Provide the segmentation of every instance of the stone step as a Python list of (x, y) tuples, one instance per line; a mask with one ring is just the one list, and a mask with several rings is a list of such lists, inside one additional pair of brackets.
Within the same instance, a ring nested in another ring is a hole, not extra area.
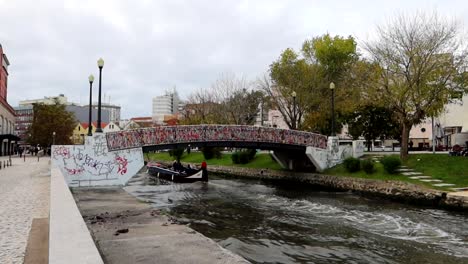
[(401, 165), (401, 166), (399, 167), (404, 169), (409, 167), (402, 165)]
[(396, 170), (398, 172), (412, 172), (415, 170), (411, 169), (405, 168), (401, 168)]
[(442, 183), (442, 181), (437, 179), (420, 179), (420, 181), (425, 182), (435, 182)]
[(424, 173), (416, 172), (402, 172), (401, 174), (405, 176), (414, 176), (421, 175)]
[(443, 183), (439, 183), (437, 184), (432, 184), (433, 186), (440, 187), (455, 186), (455, 184)]
[(452, 188), (453, 190), (458, 191), (468, 191), (468, 187), (463, 187), (459, 188)]
[(430, 176), (415, 176), (411, 177), (408, 178), (412, 179), (432, 179), (432, 177)]

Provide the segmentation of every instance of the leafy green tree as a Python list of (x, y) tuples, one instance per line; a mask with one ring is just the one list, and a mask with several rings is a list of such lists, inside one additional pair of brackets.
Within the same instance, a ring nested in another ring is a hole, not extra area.
[(401, 148), (400, 157), (405, 160), (408, 155), (408, 149), (409, 133), (412, 126), (419, 123), (427, 117), (439, 115), (447, 103), (459, 98), (466, 90), (468, 80), (464, 76), (468, 53), (466, 47), (462, 44), (463, 39), (460, 29), (456, 23), (448, 22), (435, 14), (429, 16), (420, 13), (413, 16), (401, 15), (386, 25), (378, 28), (376, 41), (366, 43), (366, 49), (370, 55), (372, 62), (379, 65), (378, 78), (373, 87), (366, 92), (373, 98), (381, 104), (392, 109), (401, 127)]
[(335, 36), (333, 37), (326, 33), (325, 35), (308, 40), (305, 41), (302, 46), (302, 52), (305, 58), (306, 58), (311, 62), (318, 62), (322, 67), (328, 80), (337, 83), (350, 68), (353, 63), (358, 60), (358, 55), (356, 50), (357, 44), (353, 37), (344, 38), (340, 36)]
[(224, 102), (225, 110), (228, 114), (227, 120), (230, 124), (243, 125), (254, 125), (256, 116), (259, 114), (259, 106), (261, 102), (264, 94), (260, 91), (253, 90), (249, 91), (245, 89), (239, 90), (241, 91), (236, 91)]
[[(314, 64), (310, 64), (302, 57), (291, 49), (286, 49), (280, 56), (278, 60), (274, 62), (270, 65), (270, 75), (272, 83), (265, 78), (261, 83), (263, 89), (274, 102), (273, 103), (283, 116), (283, 118), (290, 129), (302, 129), (302, 121), (306, 113), (312, 110), (319, 109), (322, 101), (320, 94), (323, 94), (323, 76), (318, 65)], [(295, 99), (292, 94), (296, 95)]]
[(370, 152), (371, 143), (377, 139), (395, 139), (395, 131), (398, 131), (399, 125), (393, 116), (392, 111), (388, 108), (370, 105), (366, 105), (353, 113), (350, 117), (348, 123), (348, 130), (353, 139), (357, 139), (362, 135), (366, 141), (369, 150)]
[(53, 132), (55, 132), (55, 144), (60, 145), (72, 144), (71, 138), (74, 129), (77, 123), (73, 114), (67, 111), (65, 105), (61, 104), (56, 101), (55, 104), (50, 105), (40, 104), (34, 104), (33, 109), (34, 116), (32, 124), (28, 130), (29, 135), (27, 142), (32, 145), (38, 145), (45, 147), (51, 145), (53, 140)]
[[(292, 129), (305, 129), (316, 131), (330, 130), (328, 123), (331, 118), (331, 92), (328, 85), (333, 81), (336, 85), (335, 99), (336, 111), (338, 115), (342, 115), (353, 110), (360, 98), (356, 84), (356, 78), (351, 69), (358, 60), (359, 56), (356, 50), (356, 41), (351, 37), (345, 38), (338, 36), (333, 37), (327, 34), (304, 41), (299, 54), (291, 49), (286, 49), (279, 58), (270, 65), (270, 76), (272, 81), (272, 85), (265, 85), (266, 81), (263, 82), (267, 94), (274, 98), (277, 107), (288, 125)], [(296, 91), (296, 103), (295, 105), (291, 94)]]

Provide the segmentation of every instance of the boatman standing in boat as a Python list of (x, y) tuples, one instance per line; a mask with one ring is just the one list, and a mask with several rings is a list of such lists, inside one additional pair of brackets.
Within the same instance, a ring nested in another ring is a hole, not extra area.
[(206, 161), (203, 161), (201, 165), (202, 175), (202, 181), (208, 182), (207, 166), (207, 165)]

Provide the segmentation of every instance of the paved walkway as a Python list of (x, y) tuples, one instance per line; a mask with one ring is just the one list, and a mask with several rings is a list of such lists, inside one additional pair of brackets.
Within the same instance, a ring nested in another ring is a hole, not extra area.
[[(50, 172), (49, 158), (41, 157), (38, 163), (37, 158), (28, 156), (25, 163), (22, 158), (12, 157), (12, 162), (13, 166), (0, 169), (0, 263), (4, 264), (17, 263), (23, 263), (24, 256), (28, 238), (33, 218), (47, 218), (49, 214)], [(0, 161), (2, 161), (6, 158), (1, 156)]]

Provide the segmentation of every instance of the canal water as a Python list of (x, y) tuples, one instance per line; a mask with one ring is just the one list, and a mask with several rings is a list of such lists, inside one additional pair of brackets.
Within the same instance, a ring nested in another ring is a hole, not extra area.
[(468, 215), (442, 210), (414, 207), (386, 201), (365, 198), (349, 193), (338, 193), (322, 192), (302, 186), (279, 186), (251, 180), (216, 178), (207, 183), (178, 184), (150, 178), (142, 174), (125, 187), (129, 193), (159, 209), (163, 209), (183, 223), (189, 223), (191, 228), (214, 240), (220, 245), (254, 263), (446, 263), (468, 263)]

